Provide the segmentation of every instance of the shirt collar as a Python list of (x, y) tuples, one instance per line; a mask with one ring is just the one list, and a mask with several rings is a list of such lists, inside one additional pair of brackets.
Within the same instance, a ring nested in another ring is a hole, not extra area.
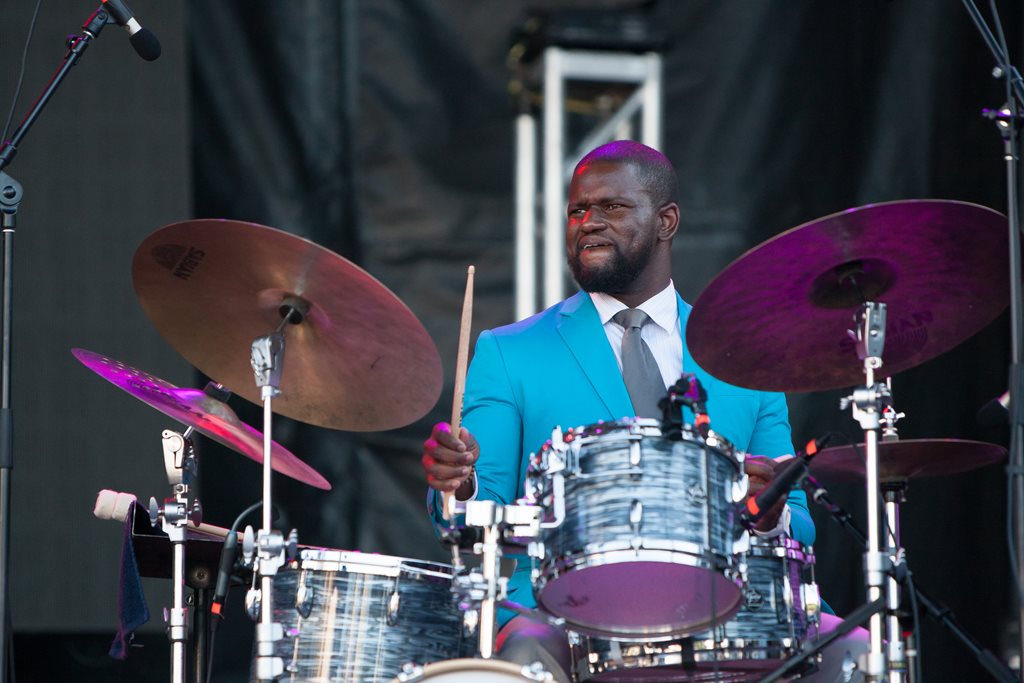
[[(673, 282), (670, 280), (667, 287), (637, 307), (649, 315), (653, 322), (663, 329), (670, 332), (674, 326), (678, 327), (678, 306)], [(589, 295), (593, 301), (603, 325), (608, 323), (616, 313), (627, 308), (625, 304), (609, 294), (598, 292), (590, 292)]]

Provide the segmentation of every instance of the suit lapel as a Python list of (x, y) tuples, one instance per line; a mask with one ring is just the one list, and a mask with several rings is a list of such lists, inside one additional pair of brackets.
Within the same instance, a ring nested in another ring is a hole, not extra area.
[(584, 292), (579, 292), (563, 304), (557, 324), (558, 332), (596, 393), (613, 419), (634, 414), (630, 399), (613, 353), (591, 298)]

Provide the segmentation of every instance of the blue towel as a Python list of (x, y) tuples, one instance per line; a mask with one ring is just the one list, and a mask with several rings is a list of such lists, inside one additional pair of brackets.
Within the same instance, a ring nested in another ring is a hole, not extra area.
[(129, 514), (125, 522), (123, 543), (121, 556), (118, 605), (119, 628), (108, 653), (113, 659), (124, 660), (127, 656), (128, 648), (135, 631), (149, 620), (150, 616), (142, 585), (132, 539), (133, 514)]

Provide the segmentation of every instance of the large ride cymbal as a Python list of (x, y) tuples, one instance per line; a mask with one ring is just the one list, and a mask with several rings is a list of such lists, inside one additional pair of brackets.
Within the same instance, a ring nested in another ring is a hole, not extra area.
[[(926, 477), (951, 475), (969, 471), (1000, 462), (1007, 456), (1007, 449), (991, 443), (953, 439), (920, 439), (883, 442), (879, 442), (879, 481), (885, 484)], [(810, 470), (813, 475), (829, 482), (858, 482), (866, 479), (864, 443), (822, 449), (810, 462)]]
[(193, 365), (232, 391), (260, 405), (262, 401), (250, 363), (252, 341), (274, 332), (282, 320), (281, 305), (291, 302), (308, 309), (300, 323), (285, 325), (285, 349), (279, 396), (272, 401), (273, 411), (313, 425), (353, 431), (375, 431), (402, 427), (424, 416), (438, 400), (442, 384), (441, 362), (435, 344), (414, 314), (387, 288), (363, 270), (333, 252), (297, 236), (256, 224), (223, 220), (193, 220), (166, 226), (153, 233), (137, 248), (132, 265), (133, 284), (142, 306), (160, 333)]
[(986, 207), (948, 200), (908, 200), (865, 206), (830, 215), (784, 232), (742, 255), (713, 280), (696, 301), (686, 331), (688, 346), (697, 363), (717, 378), (752, 389), (795, 392), (835, 389), (864, 384), (863, 364), (847, 331), (854, 329), (853, 317), (863, 298), (887, 305), (886, 337), (879, 379), (912, 367), (954, 348), (994, 320), (1009, 302), (1007, 217)]
[[(263, 437), (261, 433), (242, 422), (228, 405), (199, 390), (178, 387), (159, 378), (115, 360), (87, 350), (75, 348), (71, 352), (81, 363), (101, 377), (164, 414), (259, 463), (263, 464)], [(273, 441), (271, 456), (271, 468), (284, 475), (323, 490), (331, 490), (331, 485), (325, 478), (282, 446)]]

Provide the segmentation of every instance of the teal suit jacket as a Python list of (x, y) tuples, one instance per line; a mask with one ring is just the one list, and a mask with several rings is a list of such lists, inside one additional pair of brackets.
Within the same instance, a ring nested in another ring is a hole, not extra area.
[[(590, 296), (582, 291), (562, 302), (518, 323), (481, 333), (468, 374), (464, 399), (463, 425), (474, 435), (481, 448), (477, 464), (478, 498), (509, 504), (524, 494), (524, 482), (530, 455), (540, 449), (557, 425), (566, 429), (635, 415), (612, 349)], [(712, 428), (745, 453), (774, 457), (793, 452), (787, 408), (784, 395), (739, 388), (714, 378), (698, 366), (687, 350), (685, 330), (691, 307), (677, 295), (683, 347), (683, 370), (695, 374), (708, 394), (707, 409)], [(803, 491), (793, 491), (788, 498), (791, 515), (791, 537), (805, 544), (813, 544), (815, 532)], [(535, 605), (529, 580), (529, 563), (521, 560), (509, 585), (509, 599), (528, 606)], [(427, 501), (433, 517), (440, 523), (440, 496), (431, 489)], [(684, 408), (684, 422), (693, 422), (692, 412)]]

